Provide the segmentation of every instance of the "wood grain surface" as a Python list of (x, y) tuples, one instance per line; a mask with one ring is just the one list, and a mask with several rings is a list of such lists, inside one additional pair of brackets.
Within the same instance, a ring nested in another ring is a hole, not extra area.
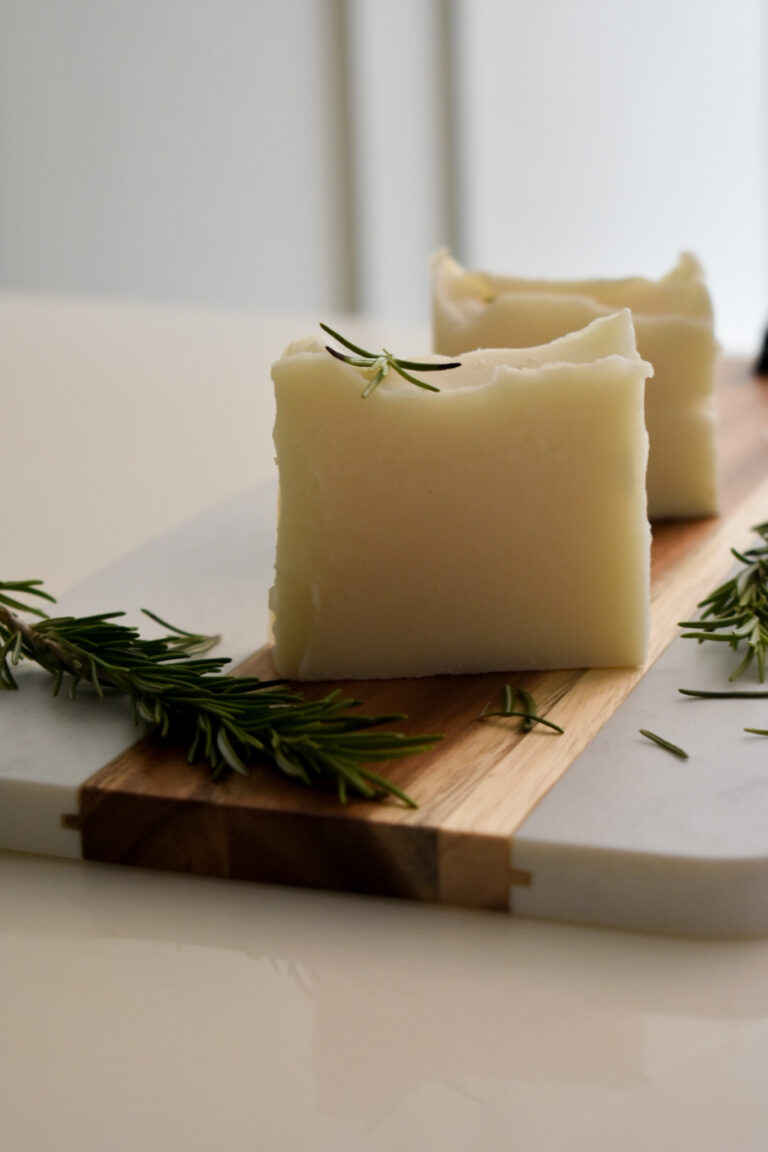
[[(204, 768), (190, 769), (182, 753), (143, 739), (93, 776), (81, 789), (79, 820), (84, 858), (227, 877), (354, 891), (507, 910), (511, 883), (528, 883), (530, 877), (513, 869), (512, 845), (515, 830), (582, 751), (677, 632), (677, 621), (692, 614), (696, 604), (731, 568), (730, 546), (748, 544), (751, 525), (768, 517), (768, 381), (753, 378), (745, 362), (724, 361), (718, 383), (721, 516), (709, 520), (655, 524), (653, 533), (650, 655), (644, 669), (598, 669), (341, 683), (344, 693), (363, 699), (368, 712), (407, 712), (401, 731), (444, 733), (445, 739), (431, 752), (380, 768), (418, 800), (418, 810), (406, 809), (396, 802), (339, 804), (335, 797), (306, 790), (257, 765), (247, 779), (233, 774), (221, 783), (212, 784)], [(487, 704), (498, 705), (505, 680), (532, 691), (541, 712), (565, 728), (562, 736), (540, 727), (524, 735), (504, 722), (477, 719)], [(238, 671), (265, 677), (273, 674), (267, 649), (252, 656)], [(336, 685), (301, 685), (306, 692), (323, 694)]]

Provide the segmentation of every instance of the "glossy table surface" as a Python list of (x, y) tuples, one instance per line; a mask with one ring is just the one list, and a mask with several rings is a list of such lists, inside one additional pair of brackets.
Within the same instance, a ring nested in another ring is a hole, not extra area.
[[(441, 907), (215, 880), (0, 853), (0, 1147), (6, 1150), (254, 1149), (591, 1149), (764, 1149), (768, 1124), (768, 941), (697, 941), (564, 926)], [(0, 456), (2, 577), (39, 576), (59, 592), (195, 512), (272, 475), (270, 364), (288, 340), (310, 333), (312, 320), (6, 295), (0, 299), (4, 444)], [(426, 347), (426, 332), (333, 317), (351, 335), (413, 354)]]

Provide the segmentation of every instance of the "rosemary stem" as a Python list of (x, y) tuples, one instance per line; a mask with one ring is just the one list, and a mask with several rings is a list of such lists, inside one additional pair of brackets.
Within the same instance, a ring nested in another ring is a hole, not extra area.
[(10, 633), (20, 636), (27, 645), (44, 660), (50, 660), (65, 667), (66, 671), (80, 678), (91, 680), (89, 661), (72, 656), (71, 651), (55, 640), (42, 634), (38, 628), (24, 621), (4, 605), (0, 604), (0, 624), (5, 626)]

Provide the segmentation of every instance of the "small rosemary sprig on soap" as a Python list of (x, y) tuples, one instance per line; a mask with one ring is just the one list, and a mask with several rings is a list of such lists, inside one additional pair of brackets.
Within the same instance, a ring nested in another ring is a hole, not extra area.
[(411, 375), (412, 371), (427, 372), (442, 371), (460, 367), (460, 362), (444, 362), (440, 363), (418, 362), (399, 359), (386, 349), (378, 353), (366, 350), (356, 345), (322, 322), (320, 328), (355, 355), (346, 355), (326, 344), (326, 350), (334, 357), (346, 363), (366, 370), (369, 380), (362, 394), (362, 398), (366, 398), (374, 391), (391, 369), (408, 382), (428, 391), (439, 392), (440, 389)]
[[(405, 719), (402, 714), (370, 716), (348, 711), (360, 702), (335, 691), (315, 702), (280, 681), (263, 681), (256, 677), (220, 674), (229, 659), (204, 655), (219, 638), (183, 632), (150, 613), (146, 613), (170, 632), (160, 639), (143, 639), (136, 628), (114, 622), (123, 612), (80, 617), (50, 617), (39, 607), (26, 601), (31, 596), (53, 601), (36, 580), (0, 582), (0, 690), (18, 688), (12, 669), (24, 659), (32, 660), (55, 677), (55, 694), (66, 679), (72, 699), (82, 683), (90, 686), (100, 696), (110, 689), (130, 699), (135, 724), (144, 721), (152, 734), (184, 742), (190, 763), (204, 758), (216, 779), (229, 770), (246, 775), (248, 762), (266, 762), (285, 775), (308, 785), (334, 786), (342, 803), (351, 795), (368, 799), (390, 795), (415, 808), (415, 803), (404, 791), (365, 765), (427, 751), (442, 737), (377, 730), (384, 724)], [(34, 624), (21, 619), (16, 612), (34, 615)]]
[(768, 652), (768, 521), (753, 527), (764, 543), (742, 552), (732, 549), (732, 553), (743, 566), (738, 573), (715, 590), (697, 606), (704, 609), (700, 620), (680, 622), (680, 627), (694, 630), (683, 633), (683, 638), (693, 638), (700, 642), (710, 640), (728, 643), (735, 651), (742, 643), (747, 647), (746, 655), (728, 679), (733, 682), (748, 669), (754, 660), (760, 681), (765, 681), (766, 659)]

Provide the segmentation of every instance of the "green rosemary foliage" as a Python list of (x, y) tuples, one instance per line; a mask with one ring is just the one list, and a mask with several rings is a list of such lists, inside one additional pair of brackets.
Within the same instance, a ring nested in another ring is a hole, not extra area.
[(768, 521), (752, 528), (764, 542), (742, 553), (732, 548), (733, 555), (743, 566), (738, 573), (715, 590), (697, 606), (704, 609), (700, 620), (680, 622), (680, 627), (694, 630), (683, 633), (683, 638), (693, 638), (700, 642), (707, 640), (725, 642), (735, 650), (742, 644), (746, 645), (747, 653), (728, 679), (734, 682), (755, 661), (760, 682), (765, 681), (766, 659), (768, 652)]
[[(506, 718), (517, 717), (523, 719), (520, 728), (522, 732), (529, 732), (535, 724), (541, 724), (561, 734), (565, 731), (556, 724), (537, 714), (537, 706), (533, 695), (522, 688), (514, 687), (507, 683), (504, 687), (504, 702), (501, 710), (493, 711), (484, 710), (479, 719), (494, 717)], [(515, 697), (520, 700), (520, 708), (515, 710)]]
[(411, 375), (412, 371), (426, 372), (443, 371), (461, 366), (459, 362), (430, 363), (409, 361), (395, 358), (386, 348), (379, 353), (368, 351), (356, 345), (322, 322), (320, 328), (355, 355), (346, 355), (327, 345), (326, 350), (334, 357), (350, 365), (366, 369), (369, 381), (361, 395), (364, 399), (371, 394), (388, 373), (390, 368), (411, 384), (430, 391), (439, 393), (440, 389)]
[[(150, 612), (145, 613), (170, 631), (160, 639), (143, 639), (136, 628), (114, 622), (124, 613), (116, 612), (83, 617), (50, 617), (40, 608), (25, 601), (30, 596), (53, 600), (41, 587), (41, 581), (0, 581), (0, 689), (15, 690), (18, 686), (12, 670), (24, 658), (35, 662), (55, 677), (55, 694), (67, 680), (72, 699), (82, 683), (101, 694), (111, 689), (129, 698), (135, 723), (145, 722), (151, 734), (184, 742), (190, 763), (204, 758), (216, 780), (229, 770), (247, 775), (249, 762), (266, 762), (285, 775), (309, 786), (334, 787), (343, 803), (351, 796), (369, 799), (391, 795), (413, 808), (416, 804), (404, 791), (366, 765), (429, 750), (442, 736), (406, 734), (378, 730), (381, 725), (406, 719), (402, 714), (371, 716), (349, 711), (361, 702), (343, 698), (338, 690), (315, 702), (281, 682), (221, 673), (229, 659), (204, 655), (219, 639), (178, 630)], [(28, 624), (15, 611), (34, 614), (36, 621)]]

